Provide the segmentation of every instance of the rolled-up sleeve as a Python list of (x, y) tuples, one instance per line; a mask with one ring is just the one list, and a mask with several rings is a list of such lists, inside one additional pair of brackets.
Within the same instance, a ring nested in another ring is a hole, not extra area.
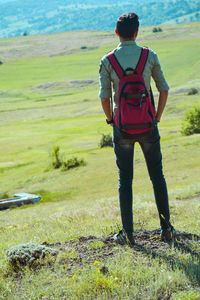
[(112, 94), (111, 83), (110, 75), (107, 68), (106, 69), (105, 63), (102, 58), (100, 65), (99, 74), (100, 88), (99, 92), (99, 96), (101, 99), (104, 98), (110, 98)]
[(157, 88), (159, 92), (167, 90), (169, 90), (169, 87), (162, 71), (160, 63), (156, 53), (155, 52), (153, 56), (154, 58), (152, 72), (152, 76), (155, 82)]

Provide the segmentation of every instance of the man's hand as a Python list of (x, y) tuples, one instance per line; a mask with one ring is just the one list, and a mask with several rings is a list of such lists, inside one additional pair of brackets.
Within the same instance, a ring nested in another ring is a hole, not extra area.
[(167, 101), (168, 95), (168, 90), (164, 90), (166, 91), (162, 91), (159, 93), (158, 108), (157, 106), (156, 120), (159, 122), (161, 118), (163, 112)]

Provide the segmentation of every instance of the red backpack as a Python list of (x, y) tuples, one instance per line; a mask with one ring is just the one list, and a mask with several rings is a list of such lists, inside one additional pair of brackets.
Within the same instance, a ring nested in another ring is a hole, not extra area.
[(151, 101), (151, 97), (147, 91), (142, 74), (147, 60), (149, 50), (146, 48), (142, 48), (141, 54), (137, 65), (135, 70), (131, 68), (129, 68), (124, 71), (120, 65), (114, 53), (112, 52), (107, 55), (108, 59), (119, 78), (118, 103), (118, 107), (114, 118), (114, 122), (117, 127), (122, 131), (131, 134), (139, 134), (151, 130), (152, 127), (155, 120), (156, 111), (155, 110), (154, 105)]

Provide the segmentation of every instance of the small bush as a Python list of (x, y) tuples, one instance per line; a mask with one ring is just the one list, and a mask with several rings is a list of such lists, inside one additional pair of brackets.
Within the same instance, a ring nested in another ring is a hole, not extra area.
[(80, 159), (76, 157), (73, 157), (67, 160), (68, 161), (63, 161), (62, 166), (62, 171), (64, 171), (68, 170), (72, 168), (75, 168), (81, 166), (85, 166), (86, 164), (85, 160), (84, 159)]
[(80, 159), (76, 157), (73, 157), (69, 159), (66, 161), (61, 157), (64, 156), (60, 154), (60, 147), (58, 146), (54, 146), (53, 150), (51, 154), (52, 161), (51, 164), (54, 169), (56, 169), (60, 168), (64, 171), (69, 170), (69, 169), (77, 167), (86, 165), (86, 163), (84, 159)]
[(198, 89), (194, 88), (190, 88), (188, 92), (188, 95), (193, 95), (198, 93)]
[(200, 133), (200, 107), (195, 107), (195, 108), (186, 113), (183, 125), (182, 124), (182, 129), (181, 131), (182, 135), (189, 135), (197, 133)]
[(22, 266), (28, 265), (30, 267), (36, 266), (35, 262), (45, 258), (45, 257), (50, 255), (54, 257), (58, 255), (58, 250), (52, 248), (44, 245), (38, 244), (26, 243), (28, 244), (22, 244), (15, 246), (11, 248), (6, 252), (6, 256), (7, 260), (12, 266), (16, 268), (21, 265)]
[(156, 32), (162, 32), (163, 31), (162, 28), (158, 27), (154, 27), (152, 31), (155, 33)]
[(112, 138), (111, 134), (102, 134), (102, 137), (100, 141), (99, 146), (100, 148), (107, 147), (113, 147)]

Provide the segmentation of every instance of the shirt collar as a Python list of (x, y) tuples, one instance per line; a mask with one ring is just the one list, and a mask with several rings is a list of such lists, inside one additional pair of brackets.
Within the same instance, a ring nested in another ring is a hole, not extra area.
[(135, 46), (136, 44), (136, 42), (134, 41), (124, 41), (120, 42), (121, 43), (117, 46), (119, 47), (128, 46)]

